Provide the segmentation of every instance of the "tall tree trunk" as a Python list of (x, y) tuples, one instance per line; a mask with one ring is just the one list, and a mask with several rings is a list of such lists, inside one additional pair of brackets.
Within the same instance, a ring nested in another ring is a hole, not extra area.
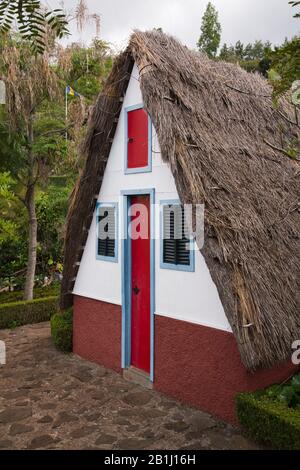
[(28, 247), (28, 261), (27, 266), (25, 287), (24, 296), (24, 300), (32, 300), (33, 296), (34, 280), (36, 268), (37, 250), (37, 220), (36, 215), (35, 192), (35, 185), (33, 184), (28, 188), (27, 193), (27, 197), (26, 206), (28, 213), (29, 226)]
[(33, 130), (33, 115), (31, 114), (28, 124), (28, 141), (29, 145), (28, 162), (28, 180), (25, 203), (28, 214), (29, 229), (28, 244), (28, 258), (24, 296), (24, 300), (32, 300), (33, 296), (34, 280), (36, 268), (37, 252), (37, 220), (36, 213), (35, 190), (35, 184), (36, 184), (34, 172), (34, 157), (32, 149), (34, 137)]

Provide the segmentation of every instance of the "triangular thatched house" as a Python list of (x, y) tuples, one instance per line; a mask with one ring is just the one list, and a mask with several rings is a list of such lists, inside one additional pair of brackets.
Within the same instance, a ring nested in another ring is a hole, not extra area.
[[(189, 50), (174, 39), (158, 31), (133, 33), (128, 47), (115, 61), (112, 71), (92, 113), (85, 145), (86, 164), (72, 198), (68, 219), (61, 304), (63, 309), (74, 303), (74, 352), (119, 371), (125, 368), (127, 376), (150, 382), (158, 389), (234, 422), (234, 395), (239, 391), (255, 389), (286, 378), (294, 370), (291, 361), (293, 341), (300, 339), (300, 261), (299, 223), (300, 219), (300, 165), (281, 151), (293, 137), (293, 113), (286, 101), (277, 110), (272, 106), (271, 90), (266, 80), (231, 64), (211, 61), (204, 56)], [(193, 251), (177, 223), (178, 211), (184, 204), (205, 204), (205, 245)], [(135, 217), (141, 216), (139, 230), (147, 236), (134, 239), (123, 237)], [(135, 204), (150, 211), (148, 217), (141, 217), (142, 209), (129, 213)]]

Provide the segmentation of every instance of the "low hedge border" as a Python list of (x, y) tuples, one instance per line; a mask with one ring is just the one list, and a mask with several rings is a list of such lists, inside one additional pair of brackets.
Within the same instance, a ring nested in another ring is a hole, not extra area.
[(28, 324), (38, 323), (40, 322), (49, 321), (51, 317), (58, 309), (58, 296), (52, 296), (50, 297), (36, 299), (32, 301), (27, 301), (11, 302), (4, 304), (0, 304), (0, 329), (12, 328)]
[(290, 408), (285, 404), (278, 400), (273, 400), (263, 395), (263, 392), (255, 392), (253, 393), (244, 393), (240, 394), (236, 397), (237, 411), (238, 417), (241, 424), (245, 429), (248, 435), (256, 441), (267, 445), (279, 450), (300, 450), (300, 411)]
[[(57, 296), (58, 298), (60, 291), (60, 284), (56, 283), (49, 286), (43, 287), (34, 287), (34, 299), (41, 298), (47, 298)], [(23, 301), (24, 291), (19, 291), (5, 292), (0, 293), (0, 305), (9, 303), (14, 302), (12, 303)]]

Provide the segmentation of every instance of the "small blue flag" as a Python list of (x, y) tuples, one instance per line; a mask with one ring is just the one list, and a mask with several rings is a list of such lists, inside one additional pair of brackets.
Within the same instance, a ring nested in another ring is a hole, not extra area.
[(66, 88), (66, 93), (71, 96), (76, 97), (80, 97), (81, 95), (75, 91), (72, 87), (68, 85)]

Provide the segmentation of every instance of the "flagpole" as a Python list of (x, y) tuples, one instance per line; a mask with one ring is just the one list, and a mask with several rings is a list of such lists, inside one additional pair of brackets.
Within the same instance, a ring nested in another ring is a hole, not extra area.
[(65, 117), (66, 133), (65, 135), (66, 139), (66, 143), (68, 140), (68, 133), (67, 129), (68, 117), (68, 90), (66, 85), (65, 92)]

